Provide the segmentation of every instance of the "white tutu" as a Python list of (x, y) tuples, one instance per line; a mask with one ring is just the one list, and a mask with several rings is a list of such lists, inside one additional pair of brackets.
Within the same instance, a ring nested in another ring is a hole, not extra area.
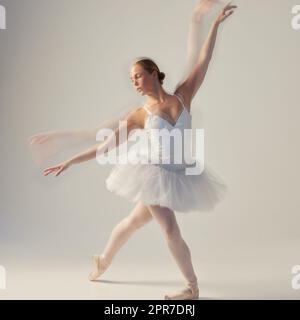
[(117, 194), (133, 202), (141, 201), (146, 204), (160, 205), (181, 213), (200, 211), (212, 211), (217, 203), (221, 201), (227, 191), (227, 187), (218, 176), (205, 166), (204, 170), (201, 175), (186, 175), (184, 170), (176, 171), (172, 171), (155, 164), (144, 164), (140, 163), (136, 164), (126, 163), (128, 164), (116, 164), (106, 180), (106, 186), (108, 190)]

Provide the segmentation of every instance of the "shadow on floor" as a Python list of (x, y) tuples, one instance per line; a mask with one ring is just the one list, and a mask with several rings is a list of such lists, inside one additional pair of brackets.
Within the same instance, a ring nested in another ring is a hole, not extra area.
[(157, 281), (150, 280), (148, 281), (143, 280), (137, 281), (128, 281), (112, 280), (108, 280), (98, 279), (100, 280), (95, 280), (92, 282), (107, 283), (113, 284), (130, 285), (138, 285), (145, 286), (143, 285), (152, 286), (170, 286), (177, 287), (182, 285), (185, 283), (182, 281), (161, 281), (163, 280)]

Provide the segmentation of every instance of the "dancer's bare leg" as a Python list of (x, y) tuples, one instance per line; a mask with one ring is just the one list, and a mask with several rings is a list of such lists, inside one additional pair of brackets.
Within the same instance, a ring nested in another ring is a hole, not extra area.
[(111, 263), (114, 257), (123, 245), (133, 234), (137, 230), (153, 219), (151, 214), (146, 205), (139, 201), (128, 216), (123, 219), (115, 226), (113, 230), (103, 252), (100, 256), (96, 255), (93, 256), (93, 262), (95, 270), (89, 275), (89, 280), (94, 280), (98, 278), (108, 267)]
[(167, 242), (169, 248), (176, 262), (183, 274), (187, 282), (187, 287), (180, 291), (178, 291), (165, 295), (165, 299), (198, 299), (199, 293), (197, 279), (196, 275), (193, 268), (190, 251), (186, 243), (182, 237), (179, 227), (177, 223), (175, 215), (173, 211), (167, 208), (155, 205), (149, 205), (148, 208), (152, 215), (159, 224), (162, 230)]

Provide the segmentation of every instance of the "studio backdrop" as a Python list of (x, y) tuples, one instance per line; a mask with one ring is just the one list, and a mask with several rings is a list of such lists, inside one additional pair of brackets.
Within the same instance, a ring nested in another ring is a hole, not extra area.
[[(145, 102), (145, 97), (137, 94), (130, 80), (129, 67), (134, 58), (145, 56), (154, 59), (165, 74), (164, 89), (171, 93), (182, 78), (186, 67), (189, 22), (195, 1), (147, 0), (0, 0), (1, 16), (0, 45), (1, 167), (0, 232), (0, 265), (5, 276), (6, 288), (0, 288), (0, 298), (120, 298), (159, 297), (163, 279), (180, 284), (181, 276), (170, 255), (159, 225), (154, 221), (138, 231), (120, 251), (108, 276), (107, 280), (142, 281), (144, 269), (157, 285), (144, 290), (142, 294), (119, 287), (107, 287), (107, 292), (101, 291), (101, 282), (96, 289), (87, 279), (91, 255), (102, 250), (114, 226), (132, 210), (134, 204), (106, 189), (105, 181), (112, 167), (93, 160), (74, 166), (59, 176), (43, 176), (43, 170), (49, 165), (55, 165), (60, 158), (40, 164), (36, 163), (28, 143), (30, 137), (40, 132), (96, 128), (101, 123)], [(191, 106), (193, 127), (205, 129), (205, 160), (223, 179), (228, 187), (227, 196), (213, 211), (190, 214), (175, 214), (183, 235), (190, 248), (204, 297), (233, 298), (300, 298), (300, 279), (296, 278), (300, 268), (300, 210), (299, 181), (300, 177), (299, 122), (300, 2), (296, 0), (234, 1), (238, 7), (235, 13), (220, 26), (213, 55), (204, 81)], [(42, 286), (39, 280), (51, 275), (51, 271), (62, 277), (73, 266), (80, 275), (68, 280), (68, 288), (64, 285), (53, 287), (50, 280)], [(214, 18), (220, 9), (220, 5), (208, 12), (201, 29), (201, 41), (206, 38)], [(80, 280), (81, 291), (71, 291)], [(133, 266), (137, 271), (138, 279), (134, 278)]]

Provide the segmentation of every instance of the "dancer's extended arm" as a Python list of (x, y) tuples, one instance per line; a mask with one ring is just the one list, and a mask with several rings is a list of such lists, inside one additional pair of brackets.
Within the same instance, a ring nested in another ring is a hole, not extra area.
[[(56, 171), (55, 176), (57, 176), (68, 168), (72, 165), (83, 162), (93, 159), (98, 155), (99, 156), (106, 153), (111, 150), (117, 147), (127, 141), (129, 135), (132, 130), (141, 127), (141, 123), (136, 111), (132, 111), (125, 118), (123, 123), (119, 126), (109, 135), (105, 141), (96, 144), (91, 147), (85, 151), (55, 166), (48, 168), (43, 171), (45, 176)], [(124, 130), (126, 130), (127, 135), (120, 134)], [(121, 140), (120, 137), (124, 138), (126, 139)]]
[(191, 16), (189, 20), (188, 30), (187, 45), (187, 55), (186, 62), (183, 79), (185, 79), (195, 65), (202, 45), (203, 39), (202, 40), (203, 32), (203, 24), (206, 14), (216, 5), (220, 5), (224, 3), (219, 0), (197, 0), (192, 12)]
[(29, 138), (29, 144), (32, 145), (41, 144), (56, 140), (63, 141), (68, 141), (69, 145), (84, 141), (91, 141), (95, 140), (97, 132), (102, 128), (112, 128), (113, 130), (117, 128), (119, 120), (128, 115), (130, 111), (126, 110), (122, 115), (116, 116), (103, 122), (94, 128), (81, 129), (59, 130), (55, 131), (51, 131), (40, 133), (34, 135)]
[(120, 120), (124, 120), (129, 113), (133, 108), (123, 108), (114, 116), (112, 116), (108, 119), (103, 121), (96, 127), (81, 129), (57, 130), (39, 133), (32, 136), (28, 139), (28, 145), (34, 160), (38, 165), (41, 165), (54, 156), (62, 152), (66, 152), (70, 151), (70, 149), (75, 147), (80, 148), (84, 148), (95, 143), (97, 133), (100, 129), (107, 128), (114, 130), (118, 127)]

